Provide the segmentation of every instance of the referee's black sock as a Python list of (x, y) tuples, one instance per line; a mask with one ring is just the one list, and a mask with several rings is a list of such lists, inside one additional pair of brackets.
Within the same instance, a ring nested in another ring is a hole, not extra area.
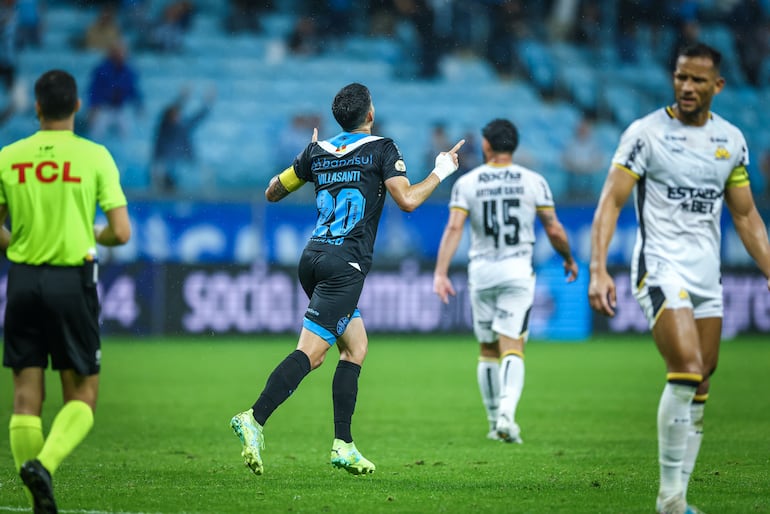
[(334, 421), (335, 438), (348, 443), (352, 442), (351, 427), (351, 423), (356, 403), (358, 388), (358, 380), (361, 369), (360, 365), (347, 361), (340, 360), (336, 369), (333, 379), (332, 389), (333, 399)]
[(274, 370), (268, 379), (266, 385), (259, 398), (253, 407), (253, 416), (258, 423), (264, 426), (265, 422), (278, 406), (286, 400), (296, 389), (305, 376), (310, 372), (311, 368), (308, 356), (299, 350), (295, 350), (284, 359)]

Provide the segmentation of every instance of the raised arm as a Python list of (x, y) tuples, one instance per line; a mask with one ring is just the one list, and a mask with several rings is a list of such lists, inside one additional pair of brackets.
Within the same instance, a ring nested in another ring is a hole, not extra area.
[(427, 199), (444, 179), (456, 171), (458, 167), (457, 151), (466, 142), (463, 138), (448, 152), (442, 152), (436, 158), (435, 167), (427, 177), (419, 183), (413, 184), (404, 176), (392, 177), (385, 182), (386, 187), (400, 209), (407, 212), (412, 212)]
[(578, 273), (578, 267), (572, 255), (567, 234), (559, 220), (554, 209), (549, 208), (537, 210), (537, 215), (542, 224), (552, 246), (558, 254), (562, 257), (564, 270), (567, 277), (567, 282), (572, 282), (576, 280)]
[(592, 308), (598, 312), (613, 317), (616, 303), (616, 292), (614, 282), (606, 269), (608, 248), (614, 234), (618, 218), (621, 211), (632, 191), (637, 179), (627, 171), (617, 166), (613, 166), (610, 171), (603, 187), (592, 224), (591, 233), (591, 249), (589, 295), (589, 301)]
[(455, 254), (461, 240), (467, 215), (467, 212), (462, 209), (454, 208), (450, 210), (450, 216), (443, 233), (438, 252), (434, 273), (434, 292), (439, 296), (443, 303), (448, 303), (448, 296), (456, 294), (448, 274), (450, 264), (452, 258)]
[(768, 280), (768, 287), (770, 291), (770, 244), (766, 227), (756, 208), (750, 187), (745, 186), (741, 187), (733, 187), (726, 189), (725, 198), (727, 206), (731, 214), (734, 226), (746, 249), (764, 275)]

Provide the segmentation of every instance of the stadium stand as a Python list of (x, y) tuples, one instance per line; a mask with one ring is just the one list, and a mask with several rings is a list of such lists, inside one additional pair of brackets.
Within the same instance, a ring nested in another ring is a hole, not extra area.
[[(596, 132), (610, 149), (615, 145), (619, 134), (631, 120), (670, 101), (670, 78), (666, 65), (674, 35), (670, 27), (658, 27), (653, 40), (652, 29), (642, 24), (637, 32), (638, 54), (635, 61), (620, 62), (612, 37), (612, 24), (608, 24), (599, 47), (531, 35), (514, 43), (521, 66), (512, 77), (498, 78), (491, 63), (466, 50), (444, 52), (435, 78), (415, 79), (414, 52), (397, 37), (379, 33), (356, 33), (315, 56), (292, 55), (285, 43), (303, 3), (277, 0), (259, 18), (259, 31), (228, 33), (223, 22), (227, 14), (227, 2), (199, 0), (181, 52), (169, 54), (132, 51), (132, 60), (139, 72), (145, 105), (128, 140), (105, 141), (118, 159), (126, 188), (134, 195), (151, 195), (148, 164), (158, 115), (173, 94), (186, 84), (198, 92), (213, 86), (219, 94), (215, 107), (194, 136), (200, 158), (180, 187), (179, 195), (218, 194), (226, 198), (250, 194), (286, 163), (276, 161), (270, 150), (275, 135), (293, 114), (311, 112), (321, 115), (323, 137), (337, 130), (328, 108), (331, 96), (344, 84), (355, 80), (368, 84), (373, 91), (381, 133), (397, 140), (412, 170), (418, 172), (432, 123), (443, 120), (452, 139), (481, 126), (493, 116), (509, 117), (518, 124), (522, 135), (521, 154), (530, 156), (528, 163), (548, 177), (557, 196), (567, 199), (559, 156), (569, 134), (585, 112), (597, 118)], [(770, 147), (770, 116), (762, 106), (770, 99), (770, 60), (763, 61), (758, 87), (748, 84), (741, 66), (729, 21), (707, 10), (711, 3), (702, 3), (708, 22), (702, 25), (701, 38), (724, 52), (729, 89), (715, 100), (715, 107), (744, 130), (756, 155)], [(84, 91), (92, 68), (102, 55), (73, 48), (69, 42), (92, 21), (97, 9), (76, 1), (50, 1), (44, 40), (42, 47), (22, 50), (19, 57), (19, 76), (28, 89), (36, 76), (55, 65), (72, 71)], [(1, 126), (4, 141), (23, 136), (36, 128), (30, 105)], [(154, 14), (169, 1), (151, 2)]]

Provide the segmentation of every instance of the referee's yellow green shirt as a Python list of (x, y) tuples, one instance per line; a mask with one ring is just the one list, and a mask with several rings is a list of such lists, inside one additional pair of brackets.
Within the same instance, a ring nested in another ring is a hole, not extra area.
[(45, 264), (63, 266), (81, 265), (90, 250), (96, 247), (93, 230), (97, 201), (103, 212), (128, 204), (119, 182), (119, 172), (111, 155), (105, 147), (78, 136), (69, 130), (51, 131), (41, 130), (0, 150), (0, 204), (7, 204), (11, 225), (11, 242), (7, 252), (8, 259), (13, 262), (35, 265)]

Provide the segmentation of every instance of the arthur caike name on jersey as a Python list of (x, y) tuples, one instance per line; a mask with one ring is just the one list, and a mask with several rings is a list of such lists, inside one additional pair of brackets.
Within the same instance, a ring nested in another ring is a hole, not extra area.
[[(312, 235), (311, 240), (337, 246), (343, 245), (347, 235), (363, 217), (366, 203), (365, 197), (357, 187), (343, 187), (333, 193), (325, 189), (318, 190), (316, 200), (319, 216), (316, 227)], [(352, 185), (361, 181), (361, 170), (321, 171), (327, 169), (332, 170), (336, 168), (371, 165), (373, 159), (371, 154), (332, 159), (324, 158), (314, 160), (311, 165), (311, 169), (315, 174), (317, 186), (327, 186), (339, 183), (343, 183)]]

